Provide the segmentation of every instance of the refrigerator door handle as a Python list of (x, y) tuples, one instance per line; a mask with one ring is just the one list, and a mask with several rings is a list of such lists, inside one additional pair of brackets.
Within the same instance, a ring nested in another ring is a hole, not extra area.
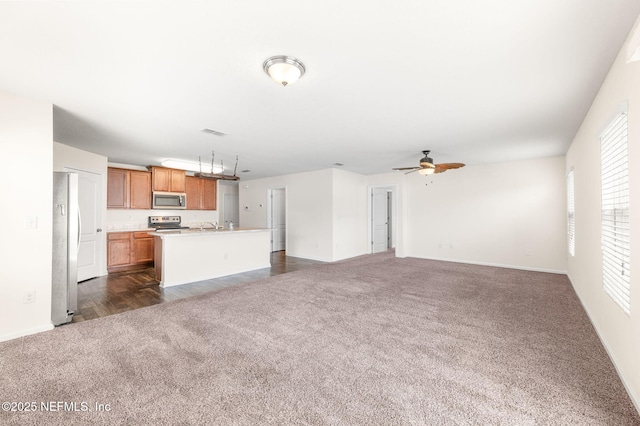
[(78, 225), (77, 248), (78, 246), (78, 252), (80, 248), (82, 229), (81, 213), (78, 205), (77, 215)]

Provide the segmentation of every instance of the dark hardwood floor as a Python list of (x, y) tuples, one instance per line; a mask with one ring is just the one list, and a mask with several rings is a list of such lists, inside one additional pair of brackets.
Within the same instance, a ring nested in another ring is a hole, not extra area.
[(155, 277), (154, 268), (148, 268), (134, 271), (114, 273), (82, 282), (78, 284), (78, 308), (72, 322), (79, 322), (192, 296), (209, 292), (218, 289), (238, 284), (306, 268), (324, 263), (322, 262), (286, 256), (284, 251), (271, 253), (271, 267), (234, 275), (166, 288), (161, 288)]

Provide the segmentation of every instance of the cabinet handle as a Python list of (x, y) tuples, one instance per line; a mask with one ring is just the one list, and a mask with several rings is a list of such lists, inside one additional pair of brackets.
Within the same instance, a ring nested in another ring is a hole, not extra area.
[(96, 232), (102, 232), (102, 228), (98, 228), (97, 227)]

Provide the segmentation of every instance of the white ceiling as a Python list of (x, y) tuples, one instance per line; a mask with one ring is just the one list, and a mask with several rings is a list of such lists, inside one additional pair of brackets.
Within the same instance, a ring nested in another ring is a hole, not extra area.
[[(639, 0), (429, 0), (415, 1), (327, 0), (217, 1), (94, 1), (0, 2), (0, 91), (51, 101), (54, 105), (54, 139), (59, 142), (107, 156), (111, 162), (144, 165), (157, 164), (167, 158), (210, 162), (212, 152), (229, 167), (239, 155), (240, 178), (247, 179), (327, 168), (340, 161), (346, 170), (366, 174), (386, 173), (393, 167), (417, 165), (422, 149), (430, 149), (436, 162), (485, 163), (564, 154), (640, 10)], [(262, 63), (268, 57), (282, 54), (293, 55), (304, 63), (308, 72), (295, 84), (281, 88), (263, 72)], [(201, 132), (205, 127), (228, 134), (222, 138)]]

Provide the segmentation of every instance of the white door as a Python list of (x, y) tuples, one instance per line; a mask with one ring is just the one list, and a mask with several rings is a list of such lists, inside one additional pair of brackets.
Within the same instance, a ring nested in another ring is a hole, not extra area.
[(223, 200), (223, 218), (224, 224), (222, 225), (226, 228), (229, 228), (229, 223), (232, 222), (236, 227), (239, 226), (239, 196), (236, 194), (225, 193)]
[(272, 238), (272, 251), (280, 251), (286, 249), (286, 214), (285, 210), (286, 200), (286, 193), (284, 188), (271, 189), (271, 216)]
[(78, 173), (78, 191), (80, 218), (81, 225), (80, 234), (80, 243), (78, 253), (78, 282), (99, 276), (101, 267), (100, 261), (103, 257), (102, 230), (102, 207), (101, 203), (102, 197), (102, 188), (103, 176), (99, 174), (71, 168), (65, 167), (64, 171)]
[(376, 253), (388, 250), (389, 246), (389, 204), (387, 190), (386, 188), (373, 188), (372, 193), (372, 252)]

